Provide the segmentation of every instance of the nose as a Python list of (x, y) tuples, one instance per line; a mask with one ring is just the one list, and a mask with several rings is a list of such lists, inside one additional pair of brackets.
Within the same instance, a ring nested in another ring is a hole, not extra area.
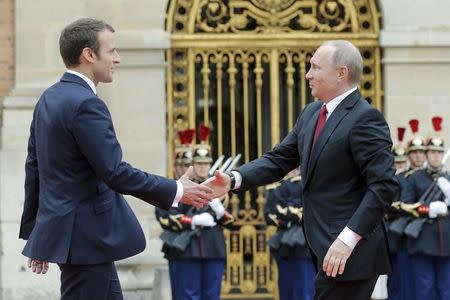
[(119, 64), (120, 62), (120, 56), (116, 50), (114, 58), (114, 62), (115, 64)]
[(310, 75), (311, 71), (311, 70), (310, 68), (306, 74), (305, 73), (305, 78), (308, 80), (312, 79), (311, 78), (311, 73)]

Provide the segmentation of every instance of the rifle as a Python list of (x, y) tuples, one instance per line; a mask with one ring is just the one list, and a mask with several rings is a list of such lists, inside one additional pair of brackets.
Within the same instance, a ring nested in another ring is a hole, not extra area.
[(218, 168), (220, 164), (221, 164), (225, 157), (224, 155), (221, 155), (215, 162), (211, 167), (209, 171), (208, 172), (208, 177), (210, 177), (214, 175), (214, 173)]
[(229, 165), (225, 170), (225, 172), (229, 172), (232, 171), (239, 161), (241, 157), (241, 154), (240, 153), (235, 156), (235, 157)]
[(220, 172), (224, 172), (228, 167), (230, 165), (232, 161), (232, 157), (229, 157), (223, 164), (219, 169)]
[[(442, 192), (437, 184), (437, 180), (433, 180), (432, 184), (428, 187), (426, 191), (423, 193), (418, 202), (424, 204), (428, 204), (432, 202), (437, 200), (438, 198), (442, 196)], [(426, 218), (417, 218), (411, 222), (405, 227), (404, 231), (405, 235), (417, 239), (422, 229), (424, 224), (429, 220)]]

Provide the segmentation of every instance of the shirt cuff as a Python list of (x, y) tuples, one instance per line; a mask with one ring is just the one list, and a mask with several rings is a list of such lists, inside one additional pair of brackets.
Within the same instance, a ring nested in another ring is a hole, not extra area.
[(232, 171), (231, 173), (235, 176), (235, 185), (233, 189), (234, 190), (238, 190), (240, 187), (242, 183), (242, 177), (240, 173), (236, 171)]
[(182, 197), (184, 192), (183, 185), (178, 180), (176, 181), (177, 185), (177, 192), (175, 196), (174, 200), (172, 204), (172, 207), (178, 207), (178, 204)]
[(356, 245), (362, 238), (362, 237), (347, 227), (345, 227), (339, 235), (338, 238), (339, 239), (353, 250)]

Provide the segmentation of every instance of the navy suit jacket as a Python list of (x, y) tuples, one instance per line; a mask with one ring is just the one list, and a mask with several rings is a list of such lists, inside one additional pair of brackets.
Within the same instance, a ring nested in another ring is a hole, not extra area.
[(70, 253), (70, 264), (91, 264), (109, 262), (129, 257), (143, 251), (145, 247), (145, 238), (138, 221), (122, 194), (132, 195), (161, 208), (167, 209), (171, 206), (177, 190), (176, 181), (146, 173), (131, 166), (122, 160), (122, 150), (117, 140), (110, 114), (106, 104), (96, 96), (86, 82), (76, 75), (65, 73), (59, 82), (47, 89), (36, 104), (31, 125), (26, 164), (25, 199), (19, 237), (28, 240), (22, 253), (28, 257), (56, 263), (66, 263)]
[(331, 114), (314, 146), (312, 141), (322, 102), (315, 102), (309, 105), (303, 110), (291, 132), (270, 152), (238, 169), (242, 177), (241, 189), (246, 190), (255, 186), (266, 184), (280, 179), (291, 170), (300, 165), (303, 185), (303, 219), (305, 236), (317, 262), (321, 266), (323, 259), (332, 243), (346, 226), (364, 238), (356, 246), (347, 262), (345, 272), (337, 277), (337, 280), (353, 280), (369, 278), (379, 274), (388, 273), (391, 267), (385, 228), (382, 220), (386, 209), (398, 193), (398, 183), (395, 177), (394, 162), (391, 150), (392, 144), (388, 126), (382, 114), (368, 103), (357, 90), (346, 97)]

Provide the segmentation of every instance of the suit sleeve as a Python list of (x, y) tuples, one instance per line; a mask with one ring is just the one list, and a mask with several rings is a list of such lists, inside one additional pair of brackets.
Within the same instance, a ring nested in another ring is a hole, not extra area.
[(30, 128), (30, 133), (27, 150), (27, 156), (25, 164), (25, 182), (24, 186), (25, 192), (24, 206), (19, 233), (19, 238), (27, 240), (34, 227), (37, 213), (39, 206), (39, 177), (35, 143), (34, 126), (35, 118), (33, 118)]
[(175, 197), (177, 189), (176, 181), (144, 172), (133, 167), (122, 160), (122, 151), (116, 136), (109, 111), (103, 101), (97, 98), (91, 98), (83, 102), (78, 109), (72, 122), (72, 126), (73, 134), (81, 151), (86, 158), (97, 175), (112, 189), (120, 193), (134, 196), (143, 200), (148, 203), (164, 209), (169, 209)]
[(377, 110), (372, 108), (362, 115), (352, 128), (350, 134), (351, 149), (354, 160), (358, 167), (367, 187), (366, 192), (360, 204), (347, 225), (350, 229), (361, 236), (366, 237), (371, 234), (382, 221), (384, 215), (387, 209), (398, 196), (399, 190), (399, 185), (395, 176), (394, 161), (393, 156), (391, 151), (392, 143), (388, 126), (381, 113)]
[(259, 158), (249, 163), (242, 166), (237, 170), (242, 176), (242, 183), (238, 191), (245, 191), (257, 186), (265, 185), (280, 180), (290, 171), (297, 167), (301, 164), (298, 147), (298, 138), (297, 133), (299, 130), (300, 117), (299, 117), (296, 124), (291, 132), (282, 140), (280, 144), (276, 145), (271, 151), (267, 152)]

